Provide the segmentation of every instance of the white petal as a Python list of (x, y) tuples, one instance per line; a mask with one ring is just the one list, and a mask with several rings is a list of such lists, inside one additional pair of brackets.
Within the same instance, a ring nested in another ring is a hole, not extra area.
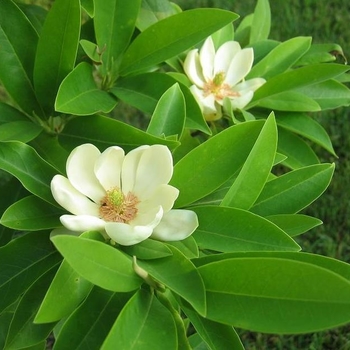
[(233, 109), (242, 109), (250, 102), (253, 97), (253, 91), (248, 91), (248, 92), (241, 96), (233, 99), (231, 100), (231, 104)]
[(137, 206), (140, 211), (143, 212), (152, 207), (161, 206), (165, 212), (169, 211), (173, 207), (174, 203), (177, 198), (179, 194), (179, 190), (172, 186), (164, 184), (160, 186), (153, 191), (148, 198), (139, 198), (140, 202)]
[(61, 223), (69, 230), (74, 231), (82, 232), (90, 230), (103, 231), (105, 226), (105, 221), (94, 216), (86, 215), (62, 215), (60, 218)]
[(161, 220), (163, 216), (163, 209), (161, 206), (157, 206), (152, 208), (148, 208), (148, 210), (140, 211), (138, 213), (134, 220), (133, 219), (130, 223), (131, 226), (147, 226), (153, 229), (153, 228), (157, 226)]
[(53, 237), (61, 235), (70, 235), (79, 236), (80, 234), (80, 232), (72, 231), (65, 228), (56, 228), (58, 229), (53, 229), (50, 233), (50, 240)]
[(117, 243), (127, 246), (133, 245), (139, 243), (144, 240), (148, 238), (152, 233), (153, 229), (147, 226), (132, 226), (123, 223), (107, 222), (105, 228), (107, 233), (109, 237)]
[(136, 174), (138, 165), (142, 155), (144, 151), (151, 146), (145, 145), (146, 146), (141, 146), (131, 151), (125, 156), (122, 167), (122, 172), (121, 176), (122, 182), (121, 187), (124, 193), (133, 192), (134, 185), (136, 180)]
[(69, 180), (61, 175), (55, 175), (51, 182), (51, 189), (54, 199), (64, 208), (71, 213), (76, 215), (85, 214), (97, 216), (99, 211), (99, 206), (90, 200), (84, 195), (78, 191), (75, 187), (73, 187)]
[[(158, 187), (163, 184), (167, 184), (171, 179), (173, 171), (173, 161), (171, 153), (167, 147), (162, 145), (153, 145), (146, 149), (145, 149), (141, 156), (137, 167), (134, 187), (132, 191), (138, 198), (146, 198)], [(124, 164), (123, 166), (123, 172), (124, 170)], [(124, 186), (123, 191), (124, 193)]]
[(215, 103), (216, 111), (215, 113), (206, 114), (202, 114), (204, 115), (206, 121), (214, 121), (218, 120), (222, 118), (222, 108), (220, 104), (219, 103)]
[(106, 149), (96, 161), (94, 168), (95, 174), (101, 184), (106, 191), (112, 188), (116, 187), (121, 188), (121, 171), (125, 153), (123, 149), (117, 146), (113, 146)]
[(233, 59), (229, 67), (225, 80), (225, 82), (232, 86), (236, 85), (239, 82), (248, 74), (251, 69), (254, 59), (254, 53), (252, 48), (247, 48), (238, 52)]
[(159, 240), (166, 241), (175, 241), (184, 239), (191, 235), (195, 230), (198, 226), (198, 220), (197, 216), (194, 211), (186, 210), (179, 210), (172, 210), (165, 214), (164, 215), (159, 225), (154, 229), (151, 237)]
[(76, 189), (87, 196), (93, 200), (97, 203), (102, 199), (105, 194), (105, 192), (103, 188), (97, 179), (94, 173), (94, 166), (96, 161), (100, 155), (100, 151), (92, 144), (84, 144), (77, 147), (73, 150), (68, 158), (66, 166), (67, 175), (69, 180)]
[(205, 81), (208, 81), (213, 79), (214, 75), (214, 69), (215, 49), (214, 44), (211, 37), (208, 37), (205, 41), (200, 51), (199, 56), (200, 63), (202, 67), (202, 70)]
[(216, 113), (215, 100), (213, 93), (205, 97), (203, 95), (203, 91), (199, 89), (194, 85), (190, 87), (190, 90), (195, 98), (200, 107), (203, 114), (209, 114)]
[(186, 74), (192, 83), (193, 83), (199, 87), (203, 87), (205, 83), (205, 80), (202, 73), (202, 69), (201, 65), (199, 61), (199, 56), (198, 51), (196, 48), (195, 50), (191, 50), (187, 55), (185, 59), (183, 67)]
[(239, 92), (242, 95), (248, 92), (249, 91), (255, 91), (263, 85), (266, 81), (265, 79), (261, 78), (254, 78), (242, 82), (236, 85), (232, 90), (235, 91)]
[(230, 64), (234, 57), (241, 49), (240, 45), (238, 42), (234, 41), (228, 41), (219, 47), (215, 56), (214, 67), (214, 76), (218, 73), (222, 72), (226, 73), (228, 71)]

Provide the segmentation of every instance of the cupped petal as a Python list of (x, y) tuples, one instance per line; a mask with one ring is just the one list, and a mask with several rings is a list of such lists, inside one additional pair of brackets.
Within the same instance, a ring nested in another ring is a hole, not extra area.
[(103, 231), (105, 227), (105, 221), (97, 217), (89, 215), (63, 215), (59, 218), (63, 226), (72, 231), (82, 232), (90, 230)]
[(216, 112), (214, 113), (207, 114), (203, 114), (206, 121), (214, 121), (218, 120), (222, 118), (222, 108), (220, 104), (216, 102), (215, 104)]
[(90, 144), (84, 144), (77, 147), (73, 150), (69, 156), (66, 164), (66, 168), (67, 176), (72, 185), (79, 191), (87, 196), (97, 203), (102, 199), (105, 194), (105, 192), (103, 188), (96, 177), (94, 171), (94, 167), (95, 163), (100, 156), (100, 152), (94, 145)]
[(90, 200), (73, 186), (68, 179), (61, 175), (55, 175), (51, 182), (51, 189), (53, 196), (57, 203), (71, 213), (77, 215), (86, 214), (96, 216), (98, 216), (99, 210), (99, 206), (95, 203)]
[(198, 50), (196, 49), (189, 51), (189, 52), (186, 57), (183, 66), (184, 70), (186, 74), (192, 83), (202, 88), (205, 84), (205, 80), (202, 73), (202, 67), (200, 63), (199, 58)]
[(229, 69), (230, 64), (234, 57), (241, 49), (240, 44), (236, 41), (229, 41), (224, 43), (224, 44), (220, 46), (216, 53), (214, 63), (214, 75), (218, 74), (218, 73), (222, 72), (226, 73)]
[(152, 234), (153, 228), (146, 226), (131, 226), (127, 224), (123, 223), (111, 222), (107, 222), (105, 228), (108, 235), (112, 240), (121, 245), (128, 246), (136, 244), (148, 238)]
[(213, 79), (214, 75), (214, 67), (215, 53), (215, 49), (213, 41), (211, 37), (208, 37), (205, 41), (199, 53), (199, 58), (202, 69), (203, 74), (205, 81), (208, 81)]
[[(139, 198), (146, 198), (158, 187), (163, 184), (167, 184), (171, 179), (173, 172), (173, 159), (170, 151), (165, 145), (153, 145), (143, 151), (137, 167), (136, 172), (135, 183), (132, 192)], [(124, 164), (123, 169), (124, 171)], [(124, 193), (124, 186), (123, 191)]]
[(203, 114), (211, 114), (216, 113), (215, 100), (215, 98), (213, 94), (209, 94), (208, 96), (204, 96), (203, 94), (203, 90), (198, 89), (195, 85), (190, 86), (190, 90), (192, 93), (197, 102), (200, 107)]
[(94, 166), (94, 171), (96, 176), (100, 183), (106, 191), (116, 187), (121, 188), (121, 171), (125, 153), (123, 149), (117, 146), (113, 146), (106, 149), (97, 159)]
[(249, 91), (243, 95), (240, 96), (233, 99), (231, 99), (231, 105), (234, 110), (237, 109), (243, 109), (252, 99), (254, 94), (253, 91)]
[(192, 234), (198, 226), (198, 218), (195, 212), (188, 210), (179, 209), (175, 209), (168, 212), (169, 213), (164, 214), (162, 219), (158, 226), (154, 229), (151, 236), (152, 238), (164, 241), (175, 241), (182, 240), (186, 238)]
[(254, 58), (254, 52), (252, 48), (245, 48), (237, 53), (231, 62), (224, 82), (232, 86), (236, 85), (239, 82), (249, 73), (253, 64)]
[(266, 81), (265, 79), (261, 78), (254, 78), (242, 82), (236, 85), (232, 90), (237, 92), (242, 95), (248, 92), (249, 91), (255, 91), (263, 85)]
[(163, 216), (163, 209), (161, 206), (157, 206), (152, 208), (148, 208), (148, 210), (140, 211), (138, 213), (136, 217), (129, 224), (132, 226), (147, 226), (152, 228), (152, 229), (158, 225), (161, 220)]
[(140, 203), (137, 205), (139, 212), (144, 212), (151, 208), (155, 207), (160, 206), (162, 207), (164, 212), (168, 211), (173, 207), (174, 203), (177, 198), (179, 194), (179, 190), (172, 186), (165, 184), (158, 187), (150, 194), (148, 198), (140, 198), (139, 196)]

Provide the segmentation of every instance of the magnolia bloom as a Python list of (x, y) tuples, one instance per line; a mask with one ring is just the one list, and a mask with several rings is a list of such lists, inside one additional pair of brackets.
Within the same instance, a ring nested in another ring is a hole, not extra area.
[(207, 37), (199, 53), (197, 49), (192, 50), (188, 53), (184, 62), (184, 70), (190, 80), (193, 84), (190, 89), (200, 106), (207, 121), (221, 119), (221, 109), (225, 98), (229, 99), (233, 109), (243, 109), (251, 100), (255, 90), (265, 83), (265, 79), (261, 78), (256, 78), (245, 81), (244, 78), (250, 71), (252, 67), (254, 59), (254, 53), (252, 48), (241, 49), (240, 44), (235, 41), (230, 41), (226, 42), (216, 51), (211, 37)]
[(61, 215), (60, 220), (64, 227), (71, 231), (82, 232), (90, 230), (96, 230), (108, 236), (114, 241), (122, 245), (132, 245), (140, 242), (150, 237), (165, 241), (172, 241), (181, 240), (191, 235), (198, 225), (198, 220), (196, 214), (189, 210), (171, 209), (179, 193), (178, 189), (168, 185), (173, 173), (173, 163), (171, 154), (167, 147), (162, 145), (142, 146), (133, 150), (126, 155), (120, 147), (115, 146), (107, 148), (102, 154), (93, 144), (83, 144), (73, 150), (68, 158), (66, 165), (67, 178), (61, 175), (55, 175), (51, 182), (51, 188), (53, 196), (60, 205), (73, 215)]

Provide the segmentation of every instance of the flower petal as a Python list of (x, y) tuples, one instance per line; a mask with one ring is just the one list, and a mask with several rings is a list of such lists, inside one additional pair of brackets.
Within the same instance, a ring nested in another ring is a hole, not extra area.
[(199, 87), (203, 87), (205, 83), (205, 80), (202, 73), (202, 68), (199, 59), (198, 49), (189, 51), (186, 57), (183, 66), (184, 70), (190, 81)]
[(249, 91), (243, 95), (240, 96), (233, 99), (231, 99), (231, 105), (233, 109), (243, 109), (252, 99), (254, 94), (253, 91)]
[(254, 78), (242, 82), (236, 85), (232, 90), (235, 91), (240, 92), (238, 93), (242, 95), (250, 91), (255, 91), (263, 85), (266, 81), (265, 79), (261, 78)]
[[(139, 198), (146, 198), (158, 187), (163, 184), (167, 184), (171, 179), (173, 171), (173, 161), (171, 153), (167, 147), (162, 145), (153, 145), (146, 149), (145, 149), (141, 156), (137, 167), (134, 188), (133, 186), (132, 192)], [(124, 171), (124, 164), (123, 169)], [(124, 193), (124, 186), (123, 191)]]
[(209, 82), (208, 81), (213, 79), (214, 75), (214, 69), (215, 49), (214, 44), (211, 37), (208, 37), (205, 41), (200, 51), (199, 56), (200, 63), (202, 67), (202, 70), (205, 81)]
[(105, 192), (103, 188), (97, 179), (94, 172), (94, 166), (96, 161), (100, 155), (100, 151), (92, 144), (83, 144), (83, 145), (76, 147), (71, 153), (68, 158), (66, 166), (67, 175), (69, 180), (74, 187), (79, 191), (87, 196), (97, 203), (102, 199), (105, 194)]
[(60, 218), (61, 223), (69, 230), (74, 231), (82, 232), (90, 230), (103, 231), (105, 226), (105, 221), (94, 216), (88, 215), (62, 215)]
[(106, 191), (116, 187), (121, 188), (121, 174), (122, 164), (124, 159), (125, 153), (123, 149), (117, 146), (113, 146), (106, 149), (97, 159), (94, 167), (94, 171), (97, 178), (103, 187)]
[(53, 196), (57, 203), (71, 213), (76, 215), (85, 214), (96, 216), (98, 216), (99, 210), (99, 206), (90, 200), (84, 195), (81, 193), (74, 187), (72, 185), (68, 179), (61, 175), (55, 175), (51, 182), (51, 189)]
[(203, 90), (198, 89), (195, 85), (190, 86), (190, 90), (195, 98), (200, 107), (203, 114), (211, 114), (216, 113), (215, 100), (214, 95), (212, 94), (207, 95), (209, 96), (204, 97), (203, 94)]
[(230, 65), (225, 79), (225, 83), (227, 83), (231, 86), (235, 85), (243, 79), (250, 71), (253, 64), (254, 58), (254, 53), (252, 48), (245, 48), (237, 53), (233, 59)]
[(154, 229), (151, 237), (159, 240), (166, 241), (175, 241), (184, 239), (191, 235), (195, 230), (198, 226), (198, 219), (196, 213), (192, 211), (188, 210), (184, 210), (176, 209), (177, 210), (172, 210), (165, 214), (164, 214), (162, 219), (159, 225)]
[(224, 43), (224, 44), (220, 46), (216, 53), (214, 63), (214, 76), (219, 73), (222, 72), (227, 73), (231, 62), (236, 54), (241, 50), (240, 44), (238, 42), (234, 41), (229, 41)]
[(107, 222), (105, 228), (108, 235), (112, 240), (119, 244), (127, 246), (133, 245), (139, 243), (144, 240), (148, 238), (152, 234), (153, 228), (146, 226), (131, 226), (125, 223)]
[(130, 223), (131, 226), (147, 226), (153, 229), (153, 228), (157, 226), (161, 220), (163, 216), (163, 208), (160, 206), (155, 206), (157, 207), (149, 208), (146, 210), (138, 212), (137, 216)]

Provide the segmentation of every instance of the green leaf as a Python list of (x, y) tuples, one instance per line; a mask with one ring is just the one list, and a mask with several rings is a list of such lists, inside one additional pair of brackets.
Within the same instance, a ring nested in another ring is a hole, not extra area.
[(219, 29), (238, 18), (236, 14), (231, 12), (217, 9), (194, 9), (177, 14), (166, 18), (154, 24), (141, 33), (131, 44), (125, 53), (120, 69), (121, 76), (143, 71), (168, 59), (188, 49)]
[(331, 140), (327, 133), (321, 125), (316, 121), (307, 115), (302, 113), (277, 113), (276, 116), (276, 120), (278, 125), (293, 132), (298, 134), (309, 139), (322, 147), (332, 154), (335, 155)]
[(90, 17), (94, 17), (95, 13), (95, 7), (94, 0), (81, 0), (81, 5), (82, 7), (87, 13)]
[(252, 21), (250, 35), (250, 43), (257, 42), (268, 38), (270, 32), (271, 18), (270, 6), (268, 0), (258, 0), (254, 11), (254, 15)]
[(278, 46), (273, 49), (261, 60), (254, 66), (252, 68), (246, 78), (249, 79), (255, 77), (260, 77), (268, 79), (287, 70), (310, 48), (311, 42), (311, 37), (296, 37), (279, 44)]
[(135, 256), (139, 259), (156, 259), (161, 258), (172, 255), (172, 251), (169, 249), (165, 243), (151, 239), (147, 239), (137, 244), (129, 246), (124, 246), (120, 248), (130, 256)]
[(27, 121), (29, 120), (27, 116), (19, 110), (3, 102), (0, 102), (0, 124), (7, 123), (18, 121)]
[(264, 218), (244, 210), (236, 208), (231, 208), (212, 206), (206, 206), (204, 207), (193, 207), (192, 210), (196, 212), (199, 220), (199, 226), (193, 235), (200, 249), (208, 249), (221, 252), (246, 251), (299, 251), (300, 247), (281, 229)]
[(89, 117), (88, 123), (86, 117), (81, 117), (75, 118), (69, 122), (59, 136), (59, 141), (65, 149), (71, 150), (85, 142), (92, 143), (103, 150), (110, 146), (118, 145), (126, 151), (128, 151), (142, 145), (162, 144), (167, 146), (171, 149), (176, 147), (178, 143), (177, 141), (167, 140), (150, 135), (143, 131), (119, 121), (103, 116), (94, 115)]
[(130, 293), (114, 293), (95, 286), (86, 299), (66, 321), (62, 327), (55, 342), (54, 350), (63, 350), (72, 349), (76, 350), (97, 349), (101, 349), (102, 344), (111, 328), (116, 318), (131, 295)]
[(331, 62), (336, 60), (336, 55), (341, 55), (346, 63), (346, 60), (342, 48), (338, 44), (330, 43), (323, 43), (319, 44), (312, 44), (310, 48), (306, 54), (302, 56), (300, 60), (296, 64), (296, 66), (307, 65), (311, 64), (320, 63)]
[(41, 158), (33, 148), (25, 144), (18, 142), (0, 142), (0, 168), (18, 178), (26, 189), (37, 196), (55, 205), (56, 203), (52, 196), (50, 188), (50, 183), (54, 175), (58, 172)]
[(320, 196), (328, 186), (334, 171), (334, 164), (316, 164), (289, 172), (268, 182), (254, 205), (251, 209), (252, 212), (263, 216), (281, 214), (292, 214), (297, 212), (306, 207)]
[(228, 258), (199, 267), (199, 271), (205, 281), (207, 292), (208, 319), (254, 331), (272, 333), (301, 333), (314, 332), (333, 327), (349, 322), (350, 302), (350, 285), (349, 281), (330, 270), (312, 263), (283, 258), (282, 254), (275, 257), (269, 252), (271, 256), (261, 257), (252, 257), (248, 255), (244, 257)]
[(105, 243), (75, 236), (62, 235), (52, 237), (51, 239), (59, 251), (76, 272), (84, 278), (94, 284), (108, 290), (122, 292), (128, 292), (136, 289), (142, 284), (142, 280), (137, 276), (132, 267), (132, 263), (131, 259), (117, 249)]
[(292, 237), (299, 235), (308, 231), (317, 226), (321, 225), (322, 221), (316, 218), (300, 214), (278, 214), (269, 216), (265, 218), (272, 222), (283, 230)]
[(260, 194), (268, 178), (274, 162), (277, 146), (277, 129), (274, 115), (272, 112), (266, 121), (256, 141), (240, 171), (221, 203), (222, 206), (229, 206), (248, 210), (254, 203)]
[(14, 314), (8, 334), (5, 349), (8, 350), (15, 350), (30, 347), (28, 346), (33, 346), (47, 339), (54, 325), (54, 324), (37, 325), (33, 323), (35, 315), (39, 307), (46, 290), (48, 287), (56, 270), (55, 266), (39, 278), (25, 293), (21, 298)]
[(82, 115), (90, 115), (99, 112), (109, 113), (114, 108), (117, 102), (114, 98), (105, 91), (98, 89), (94, 80), (92, 73), (92, 66), (87, 63), (82, 62), (69, 73), (60, 85), (55, 103), (55, 109), (60, 112), (69, 114)]
[(2, 312), (0, 314), (0, 345), (1, 349), (5, 349), (5, 344), (8, 332), (14, 313), (18, 303), (19, 302), (15, 302), (7, 308)]
[[(138, 75), (122, 78), (117, 80), (115, 87), (110, 90), (116, 96), (125, 102), (149, 114), (153, 113), (161, 96), (178, 81), (168, 74), (156, 73), (146, 73)], [(179, 87), (180, 87), (185, 99), (186, 111), (186, 127), (193, 129), (199, 130), (207, 134), (211, 133), (210, 129), (205, 121), (199, 106), (189, 89), (183, 84), (179, 83)]]
[(96, 36), (97, 44), (101, 50), (104, 50), (102, 57), (103, 64), (101, 68), (104, 75), (110, 74), (112, 79), (116, 76), (121, 58), (130, 41), (135, 28), (135, 24), (141, 3), (141, 0), (130, 0), (126, 2), (123, 0), (104, 0), (104, 1), (95, 1), (95, 8), (94, 27)]
[(197, 242), (193, 237), (192, 235), (181, 241), (177, 241), (167, 242), (167, 244), (172, 246), (176, 248), (184, 255), (189, 259), (196, 258), (199, 256), (199, 252)]
[(56, 96), (59, 86), (64, 78), (73, 68), (75, 63), (79, 41), (81, 20), (80, 0), (56, 0), (53, 5), (46, 18), (38, 43), (36, 54), (34, 70), (34, 84), (36, 93), (40, 102), (49, 115), (52, 113)]
[(48, 232), (33, 232), (22, 236), (12, 241), (5, 246), (0, 248), (0, 293), (2, 297), (0, 301), (0, 312), (13, 303), (24, 292), (28, 289), (33, 282), (61, 260), (60, 256), (54, 248), (48, 238)]
[(35, 52), (38, 40), (38, 36), (35, 30), (27, 18), (14, 2), (7, 0), (0, 1), (0, 59), (1, 63), (0, 68), (0, 79), (10, 96), (14, 99), (21, 109), (30, 115), (34, 112), (40, 116), (44, 115), (37, 100), (32, 83)]
[(177, 82), (165, 92), (159, 100), (151, 119), (147, 129), (148, 133), (159, 137), (163, 135), (167, 136), (176, 135), (181, 136), (184, 126), (186, 114), (184, 97)]
[(40, 34), (42, 27), (46, 17), (48, 11), (44, 8), (40, 6), (34, 4), (22, 3), (16, 3), (23, 12), (30, 22), (38, 34)]
[(86, 297), (90, 291), (93, 285), (82, 277), (70, 266), (66, 260), (63, 260), (50, 286), (47, 290), (46, 294), (35, 317), (35, 323), (46, 323), (58, 321), (70, 315)]
[(169, 183), (179, 189), (180, 193), (175, 205), (179, 207), (185, 206), (207, 195), (217, 189), (224, 183), (241, 167), (248, 156), (260, 132), (263, 125), (263, 120), (243, 123), (230, 127), (211, 138), (194, 149), (181, 159), (174, 167), (174, 175)]
[(40, 134), (44, 130), (40, 126), (28, 121), (16, 121), (0, 125), (0, 141), (18, 141), (26, 143), (32, 140)]
[(1, 224), (10, 228), (23, 231), (32, 231), (55, 228), (62, 226), (59, 220), (59, 216), (63, 215), (65, 211), (49, 204), (46, 202), (35, 196), (28, 196), (11, 205), (3, 214), (0, 220)]
[(150, 344), (152, 344), (152, 350), (161, 350), (165, 349), (174, 350), (178, 349), (177, 343), (176, 328), (174, 320), (171, 314), (157, 299), (154, 294), (142, 289), (141, 289), (130, 299), (121, 312), (101, 348), (103, 350), (114, 350), (112, 349), (128, 350), (132, 349), (134, 350), (149, 349)]
[(145, 270), (155, 279), (189, 302), (196, 311), (202, 315), (204, 315), (206, 311), (205, 306), (205, 295), (204, 284), (192, 262), (185, 257), (179, 250), (169, 245), (173, 255), (159, 259), (143, 261), (139, 259), (138, 265)]

